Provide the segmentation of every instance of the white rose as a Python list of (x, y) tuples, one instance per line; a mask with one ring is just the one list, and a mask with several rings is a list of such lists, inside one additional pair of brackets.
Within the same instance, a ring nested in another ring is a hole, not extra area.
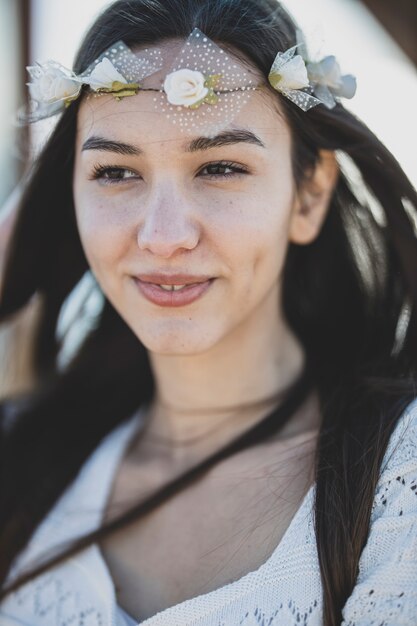
[(125, 84), (128, 82), (118, 71), (107, 57), (104, 57), (96, 66), (89, 76), (83, 79), (85, 83), (90, 85), (91, 89), (96, 90), (102, 88), (111, 89), (114, 82), (117, 82)]
[(330, 55), (322, 59), (320, 62), (308, 64), (308, 72), (311, 82), (326, 86), (331, 90), (333, 94), (340, 97), (351, 98), (355, 95), (357, 86), (355, 77), (351, 75), (346, 75), (342, 76), (339, 64), (334, 56)]
[(28, 83), (30, 93), (33, 100), (42, 103), (53, 103), (68, 99), (77, 97), (81, 89), (81, 82), (67, 73), (65, 69), (57, 65), (53, 62), (49, 62), (33, 67), (29, 67), (28, 70), (34, 81)]
[(209, 90), (205, 85), (205, 76), (200, 72), (187, 69), (181, 69), (166, 76), (164, 87), (169, 102), (174, 105), (192, 106), (202, 100), (208, 95)]
[(284, 89), (301, 89), (310, 85), (304, 60), (300, 55), (296, 55), (279, 70), (282, 77), (280, 85)]
[(308, 64), (308, 73), (312, 82), (324, 85), (330, 88), (338, 88), (341, 83), (341, 74), (340, 67), (334, 55), (326, 57), (319, 62)]
[(345, 75), (341, 77), (341, 86), (336, 89), (332, 89), (334, 95), (345, 98), (349, 99), (353, 98), (356, 92), (357, 88), (357, 83), (356, 78), (352, 75)]
[(309, 85), (309, 80), (305, 63), (302, 57), (299, 55), (294, 56), (287, 61), (286, 58), (282, 53), (278, 53), (271, 72), (270, 81), (274, 88), (284, 91), (288, 90), (301, 89)]

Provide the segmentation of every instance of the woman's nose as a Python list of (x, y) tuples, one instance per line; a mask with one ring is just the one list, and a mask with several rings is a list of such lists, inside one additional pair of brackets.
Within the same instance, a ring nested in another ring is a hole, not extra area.
[(196, 219), (191, 206), (185, 197), (166, 190), (163, 194), (161, 193), (149, 200), (143, 219), (139, 226), (137, 238), (139, 249), (148, 251), (157, 256), (169, 258), (179, 251), (190, 250), (197, 246), (200, 236), (200, 226)]

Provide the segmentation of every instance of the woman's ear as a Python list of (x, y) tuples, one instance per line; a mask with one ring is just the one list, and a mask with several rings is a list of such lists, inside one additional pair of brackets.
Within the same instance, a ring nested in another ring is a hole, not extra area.
[(292, 243), (303, 245), (311, 243), (318, 235), (324, 222), (333, 192), (337, 183), (339, 172), (339, 168), (334, 151), (321, 150), (319, 154), (319, 159), (312, 175), (308, 178), (303, 187), (297, 194), (293, 208), (290, 222), (289, 239)]

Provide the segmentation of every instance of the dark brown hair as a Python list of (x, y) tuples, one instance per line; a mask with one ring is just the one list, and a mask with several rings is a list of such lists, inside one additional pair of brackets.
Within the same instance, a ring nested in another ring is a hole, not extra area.
[[(417, 243), (413, 227), (417, 206), (417, 194), (395, 159), (368, 128), (339, 103), (331, 110), (321, 105), (305, 113), (277, 93), (293, 136), (293, 173), (298, 188), (316, 163), (321, 149), (337, 151), (345, 160), (324, 226), (315, 242), (305, 246), (290, 245), (284, 271), (283, 299), (285, 318), (304, 346), (308, 367), (283, 404), (252, 430), (152, 498), (81, 541), (7, 589), (3, 586), (11, 565), (42, 520), (106, 434), (152, 398), (154, 385), (146, 351), (107, 300), (98, 324), (64, 372), (57, 369), (57, 357), (60, 347), (55, 330), (62, 304), (88, 268), (76, 227), (72, 191), (75, 131), (79, 99), (65, 111), (36, 164), (22, 201), (9, 250), (0, 303), (0, 320), (5, 321), (39, 293), (43, 306), (37, 333), (33, 362), (38, 382), (36, 393), (4, 401), (1, 407), (2, 424), (0, 490), (0, 580), (3, 584), (2, 595), (62, 559), (170, 497), (213, 463), (276, 432), (299, 405), (313, 384), (319, 393), (322, 422), (318, 443), (316, 470), (315, 526), (323, 590), (325, 626), (335, 626), (341, 622), (342, 609), (355, 584), (361, 552), (367, 539), (373, 497), (387, 443), (401, 413), (416, 394), (417, 334)], [(119, 38), (129, 46), (152, 44), (171, 38), (185, 38), (197, 26), (213, 40), (233, 47), (267, 76), (276, 52), (296, 44), (296, 25), (277, 0), (120, 0), (106, 9), (87, 33), (76, 58), (74, 70), (79, 73)]]

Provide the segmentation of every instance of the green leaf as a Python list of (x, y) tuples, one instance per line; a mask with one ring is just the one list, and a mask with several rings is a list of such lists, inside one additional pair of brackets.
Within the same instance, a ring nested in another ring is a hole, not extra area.
[(78, 99), (79, 95), (79, 93), (71, 97), (69, 97), (64, 100), (65, 106), (67, 108), (69, 107), (71, 103), (77, 99)]
[(112, 82), (112, 91), (117, 91), (115, 92), (121, 91), (130, 90), (129, 91), (133, 89), (137, 91), (140, 87), (138, 83), (128, 83), (128, 84), (117, 81)]
[(215, 92), (211, 90), (204, 99), (204, 102), (208, 104), (217, 104), (219, 98), (215, 93)]
[(131, 95), (135, 95), (140, 89), (140, 84), (136, 83), (122, 83), (118, 81), (114, 81), (111, 88), (103, 87), (99, 88), (95, 91), (98, 93), (104, 93), (117, 94), (121, 97)]
[(213, 89), (217, 86), (219, 81), (222, 77), (222, 74), (217, 74), (213, 75), (210, 75), (206, 77), (204, 85), (206, 88)]
[(219, 98), (213, 90), (214, 89), (210, 89), (208, 94), (202, 99), (192, 105), (190, 105), (186, 108), (192, 109), (194, 110), (199, 108), (203, 104), (211, 104), (209, 105), (217, 104)]
[(269, 81), (272, 86), (276, 89), (278, 88), (280, 83), (282, 80), (282, 75), (276, 72), (271, 72), (269, 75)]
[(205, 99), (202, 99), (197, 102), (193, 104), (188, 106), (187, 108), (194, 110), (200, 108), (200, 107), (205, 101)]
[(116, 92), (111, 92), (114, 97), (118, 100), (120, 100), (124, 97), (128, 97), (136, 95), (138, 92), (138, 90), (131, 90), (125, 89), (127, 90)]

